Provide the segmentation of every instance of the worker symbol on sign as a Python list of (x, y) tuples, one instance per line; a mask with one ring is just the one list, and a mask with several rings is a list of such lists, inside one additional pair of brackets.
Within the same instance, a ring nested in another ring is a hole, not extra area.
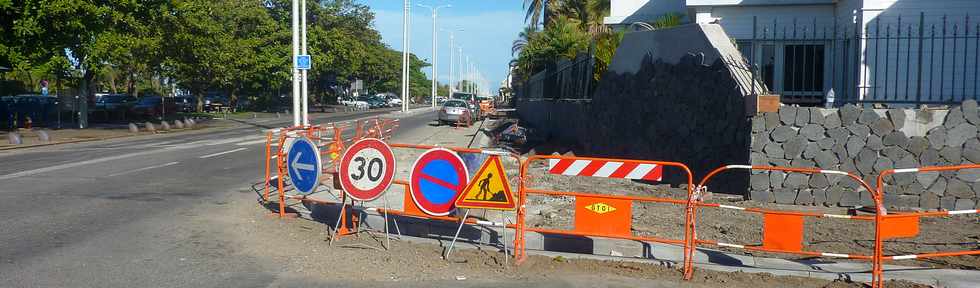
[(485, 162), (476, 175), (478, 181), (474, 181), (469, 184), (456, 202), (456, 207), (467, 208), (505, 210), (511, 210), (515, 207), (509, 186), (498, 156), (492, 156)]

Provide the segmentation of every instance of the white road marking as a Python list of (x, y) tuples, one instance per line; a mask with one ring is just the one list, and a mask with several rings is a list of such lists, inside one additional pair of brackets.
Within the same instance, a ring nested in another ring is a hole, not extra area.
[(198, 157), (201, 159), (205, 159), (214, 157), (226, 154), (247, 150), (247, 148), (237, 148), (239, 149), (235, 149), (227, 151), (211, 154), (206, 155)]
[(77, 167), (99, 163), (122, 159), (133, 157), (159, 153), (166, 150), (152, 150), (150, 151), (146, 151), (120, 155), (103, 158), (63, 164), (42, 168), (25, 171), (4, 175), (0, 176), (0, 180), (5, 180), (28, 176), (59, 170)]
[(266, 143), (268, 141), (265, 139), (259, 139), (261, 140), (257, 140), (251, 141), (238, 143), (235, 145), (240, 146), (244, 146), (258, 144), (262, 143)]
[(171, 162), (169, 163), (146, 167), (138, 169), (117, 173), (107, 175), (107, 177), (111, 177), (125, 175), (152, 169), (161, 168), (174, 165), (179, 164), (179, 162)]

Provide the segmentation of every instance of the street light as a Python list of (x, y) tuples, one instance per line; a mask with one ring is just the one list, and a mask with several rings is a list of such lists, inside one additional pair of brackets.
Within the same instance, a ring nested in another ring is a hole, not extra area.
[[(450, 99), (455, 89), (454, 84), (453, 86), (455, 75), (455, 65), (456, 61), (455, 54), (455, 39), (454, 32), (464, 31), (466, 30), (462, 28), (458, 28), (453, 30), (448, 30), (450, 37), (450, 64), (449, 83), (448, 81), (449, 89)], [(447, 31), (446, 29), (441, 31)]]
[(449, 8), (453, 7), (449, 4), (435, 7), (427, 6), (429, 5), (418, 4), (419, 7), (427, 8), (431, 10), (432, 18), (432, 51), (433, 55), (432, 57), (433, 61), (432, 76), (431, 101), (431, 107), (435, 108), (436, 104), (436, 98), (438, 83), (437, 76), (438, 78), (438, 61), (437, 52), (438, 48), (437, 43), (438, 36), (437, 31), (437, 19), (438, 9), (443, 8)]
[(402, 79), (402, 112), (406, 112), (408, 111), (409, 75), (409, 61), (410, 57), (409, 55), (410, 43), (409, 38), (410, 20), (410, 0), (404, 0), (403, 30), (403, 56)]

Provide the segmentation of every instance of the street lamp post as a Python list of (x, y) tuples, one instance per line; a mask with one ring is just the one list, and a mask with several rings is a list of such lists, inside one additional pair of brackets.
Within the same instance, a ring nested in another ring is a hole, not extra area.
[(292, 90), (293, 102), (293, 126), (300, 126), (301, 122), (300, 113), (300, 96), (301, 92), (299, 71), (296, 66), (296, 58), (300, 52), (299, 48), (300, 44), (299, 21), (299, 6), (298, 0), (292, 0), (291, 11), (292, 15), (291, 19), (292, 33), (292, 59), (291, 63), (293, 88)]
[(410, 58), (409, 54), (410, 44), (409, 38), (410, 12), (410, 0), (404, 0), (403, 29), (403, 53), (402, 82), (402, 112), (408, 112), (409, 90), (409, 66)]
[(438, 46), (437, 21), (438, 9), (443, 8), (451, 8), (451, 5), (445, 5), (434, 7), (426, 5), (418, 4), (419, 7), (428, 8), (431, 10), (432, 18), (432, 48), (433, 52), (432, 60), (433, 64), (432, 69), (432, 77), (431, 100), (431, 107), (436, 107), (436, 97), (438, 86), (438, 58), (437, 54), (438, 50)]

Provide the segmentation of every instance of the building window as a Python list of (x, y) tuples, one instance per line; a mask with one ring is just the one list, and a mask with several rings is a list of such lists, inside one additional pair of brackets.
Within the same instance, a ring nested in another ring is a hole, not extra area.
[(824, 44), (786, 44), (784, 48), (783, 90), (784, 95), (792, 98), (796, 98), (800, 103), (818, 102), (822, 102), (823, 87), (824, 81)]

